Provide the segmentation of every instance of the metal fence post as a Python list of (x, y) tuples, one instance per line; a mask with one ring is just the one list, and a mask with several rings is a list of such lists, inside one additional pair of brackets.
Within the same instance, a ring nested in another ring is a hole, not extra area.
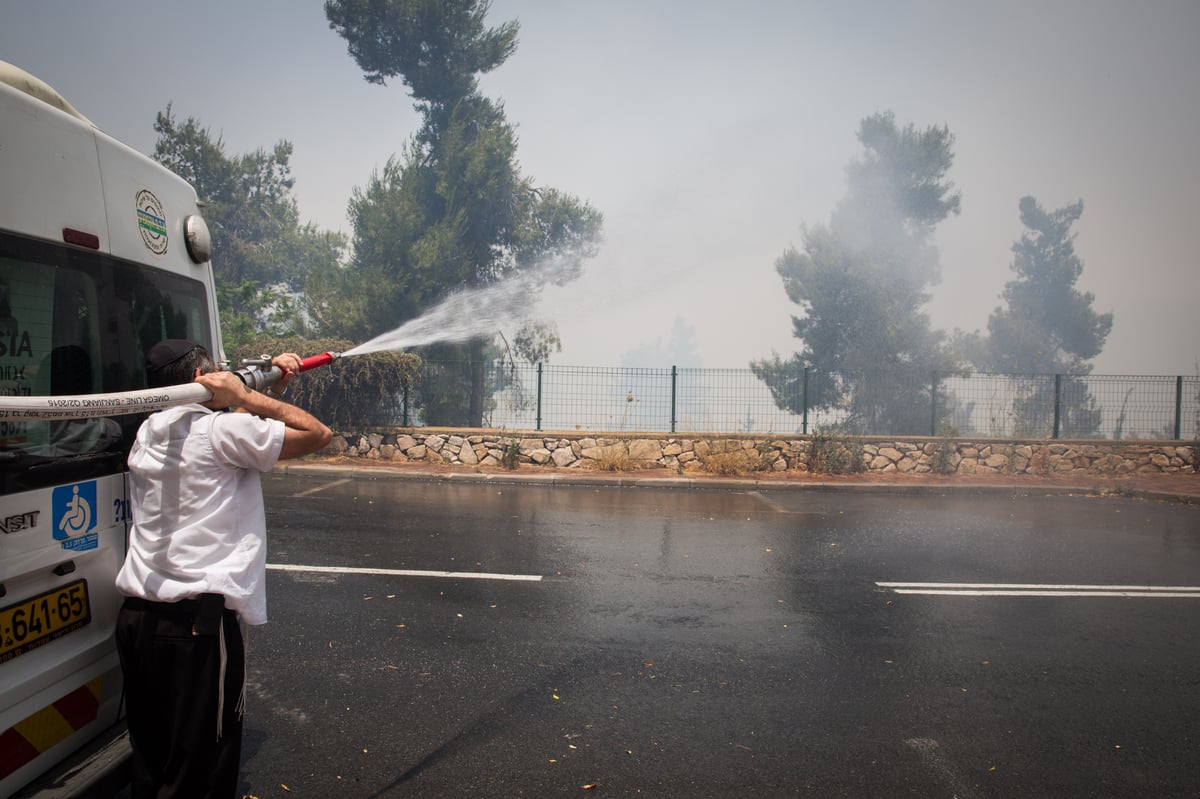
[(542, 391), (543, 369), (543, 364), (539, 362), (536, 368), (537, 382), (536, 399), (536, 412), (535, 429), (540, 431), (542, 424)]
[(809, 385), (809, 367), (804, 367), (803, 372), (802, 403), (802, 434), (808, 435), (808, 407)]
[(1181, 375), (1176, 377), (1175, 403), (1174, 440), (1179, 440), (1181, 436), (1182, 401), (1183, 391), (1183, 378)]
[(937, 421), (938, 413), (937, 409), (938, 375), (937, 371), (933, 369), (931, 383), (931, 421), (930, 436), (937, 436)]
[(670, 432), (675, 434), (677, 422), (677, 366), (672, 364), (671, 371), (671, 394), (670, 417)]
[(1052, 439), (1057, 439), (1060, 437), (1061, 417), (1062, 374), (1055, 374), (1054, 408)]

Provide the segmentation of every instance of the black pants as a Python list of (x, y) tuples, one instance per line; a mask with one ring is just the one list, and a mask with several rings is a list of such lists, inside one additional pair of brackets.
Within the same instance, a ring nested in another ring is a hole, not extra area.
[(216, 613), (206, 612), (201, 599), (162, 604), (127, 597), (117, 619), (116, 638), (124, 679), (128, 726), (132, 747), (132, 799), (228, 799), (237, 795), (242, 729), (242, 702), (245, 663), (244, 644), (236, 612), (222, 609), (219, 596)]

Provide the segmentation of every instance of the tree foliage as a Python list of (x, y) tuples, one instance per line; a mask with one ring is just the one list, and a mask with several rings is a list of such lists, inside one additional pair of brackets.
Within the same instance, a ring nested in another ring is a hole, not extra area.
[(408, 0), (401, 2), (374, 0), (327, 0), (325, 9), (330, 25), (348, 44), (350, 54), (362, 70), (368, 82), (384, 85), (387, 79), (400, 77), (418, 102), (448, 107), (477, 90), (477, 75), (489, 72), (502, 64), (516, 49), (519, 27), (516, 22), (506, 23), (497, 28), (487, 28), (484, 21), (491, 4), (477, 0)]
[(179, 122), (169, 106), (157, 115), (154, 128), (158, 136), (153, 157), (192, 184), (205, 207), (204, 214), (213, 238), (213, 269), (217, 290), (224, 338), (234, 347), (258, 331), (269, 330), (279, 334), (311, 331), (311, 322), (303, 297), (310, 276), (334, 272), (347, 242), (343, 234), (319, 230), (314, 224), (300, 224), (297, 204), (292, 193), (294, 185), (289, 163), (293, 145), (284, 140), (268, 150), (262, 148), (240, 156), (227, 156), (222, 138), (215, 137), (194, 118)]
[[(380, 84), (399, 76), (408, 87), (422, 117), (422, 126), (406, 144), (401, 158), (393, 158), (353, 195), (350, 205), (354, 250), (350, 268), (340, 275), (340, 291), (328, 291), (314, 315), (321, 320), (340, 319), (352, 338), (376, 336), (416, 316), (453, 291), (490, 285), (519, 273), (542, 277), (529, 283), (532, 295), (546, 281), (564, 282), (578, 277), (585, 259), (595, 254), (603, 217), (583, 201), (554, 190), (539, 187), (521, 173), (516, 159), (516, 135), (500, 104), (478, 93), (477, 76), (501, 65), (516, 48), (517, 22), (489, 28), (483, 23), (490, 4), (479, 0), (329, 0), (324, 7), (332, 28), (342, 36), (368, 81)], [(445, 359), (464, 362), (467, 378), (450, 368), (441, 391), (427, 378), (423, 397), (438, 397), (423, 409), (427, 424), (481, 425), (489, 390), (484, 381), (484, 365), (498, 356), (492, 341), (498, 331), (489, 331), (463, 345), (442, 345), (423, 351), (427, 361)], [(531, 343), (531, 353), (547, 353), (533, 331), (517, 340)], [(542, 272), (550, 261), (556, 268)]]
[(1019, 202), (1020, 218), (1026, 230), (1012, 248), (1014, 257), (1010, 267), (1017, 277), (1006, 284), (1002, 296), (1006, 306), (994, 309), (988, 320), (988, 335), (971, 343), (972, 360), (981, 368), (999, 372), (1047, 374), (1088, 374), (1093, 367), (1088, 361), (1100, 353), (1113, 324), (1112, 313), (1097, 313), (1093, 308), (1094, 294), (1077, 290), (1075, 285), (1083, 270), (1083, 262), (1075, 252), (1072, 228), (1082, 215), (1083, 201), (1078, 201), (1048, 213), (1032, 196), (1025, 196)]
[[(1073, 227), (1084, 211), (1082, 200), (1048, 212), (1030, 195), (1019, 200), (1020, 219), (1026, 230), (1013, 245), (1011, 269), (1017, 277), (1006, 284), (1002, 296), (1006, 306), (996, 308), (989, 317), (987, 334), (960, 334), (956, 342), (960, 350), (980, 369), (1017, 375), (1067, 375), (1060, 399), (1060, 434), (1079, 437), (1095, 435), (1102, 417), (1084, 383), (1078, 378), (1093, 371), (1089, 361), (1100, 353), (1113, 324), (1113, 314), (1095, 312), (1093, 293), (1079, 291), (1075, 285), (1083, 270), (1083, 260), (1075, 253)], [(1033, 408), (1054, 407), (1053, 384), (1046, 380), (1024, 379), (1018, 389), (1016, 418), (1036, 418)]]
[[(911, 124), (900, 129), (889, 111), (863, 119), (857, 136), (864, 153), (847, 167), (847, 193), (827, 224), (804, 229), (802, 249), (788, 248), (775, 264), (790, 300), (800, 306), (803, 314), (793, 318), (793, 333), (804, 346), (788, 360), (777, 355), (750, 365), (771, 389), (778, 406), (798, 411), (803, 398), (799, 386), (805, 369), (820, 372), (824, 379), (814, 382), (807, 400), (811, 408), (839, 409), (848, 416), (847, 431), (859, 428), (884, 433), (903, 433), (929, 429), (930, 389), (913, 388), (911, 397), (869, 390), (869, 377), (878, 372), (902, 370), (926, 375), (958, 368), (945, 345), (945, 335), (933, 329), (923, 308), (929, 300), (928, 288), (940, 280), (940, 265), (930, 238), (937, 224), (960, 209), (960, 197), (947, 177), (953, 161), (953, 136), (944, 125), (918, 130)], [(921, 381), (903, 381), (904, 385), (921, 386)]]

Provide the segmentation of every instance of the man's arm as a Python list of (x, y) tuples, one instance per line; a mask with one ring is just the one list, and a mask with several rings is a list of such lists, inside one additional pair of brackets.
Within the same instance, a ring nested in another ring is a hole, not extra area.
[(225, 408), (234, 406), (264, 418), (277, 419), (285, 424), (285, 435), (279, 459), (297, 458), (318, 450), (327, 445), (333, 436), (331, 430), (312, 415), (300, 408), (249, 388), (233, 372), (214, 372), (196, 376), (196, 382), (201, 383), (213, 393), (213, 399), (204, 404), (211, 408)]
[(317, 451), (329, 443), (332, 437), (332, 431), (325, 425), (309, 413), (300, 408), (260, 392), (246, 389), (247, 396), (240, 404), (240, 408), (264, 418), (276, 419), (285, 423), (285, 437), (279, 457), (282, 460), (296, 458)]

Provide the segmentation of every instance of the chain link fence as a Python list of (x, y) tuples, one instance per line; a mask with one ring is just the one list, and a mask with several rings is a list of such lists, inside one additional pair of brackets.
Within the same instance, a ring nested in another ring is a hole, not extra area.
[[(963, 374), (920, 374), (910, 371), (844, 374), (800, 370), (770, 387), (750, 369), (615, 368), (511, 364), (490, 364), (484, 370), (485, 399), (483, 425), (495, 429), (566, 430), (605, 432), (716, 433), (765, 435), (804, 434), (835, 428), (852, 435), (944, 435), (1007, 438), (1195, 439), (1200, 437), (1200, 377), (1154, 376)], [(423, 379), (367, 423), (385, 425), (422, 426), (426, 395), (433, 398), (435, 376), (466, 371), (462, 364), (425, 363)]]

